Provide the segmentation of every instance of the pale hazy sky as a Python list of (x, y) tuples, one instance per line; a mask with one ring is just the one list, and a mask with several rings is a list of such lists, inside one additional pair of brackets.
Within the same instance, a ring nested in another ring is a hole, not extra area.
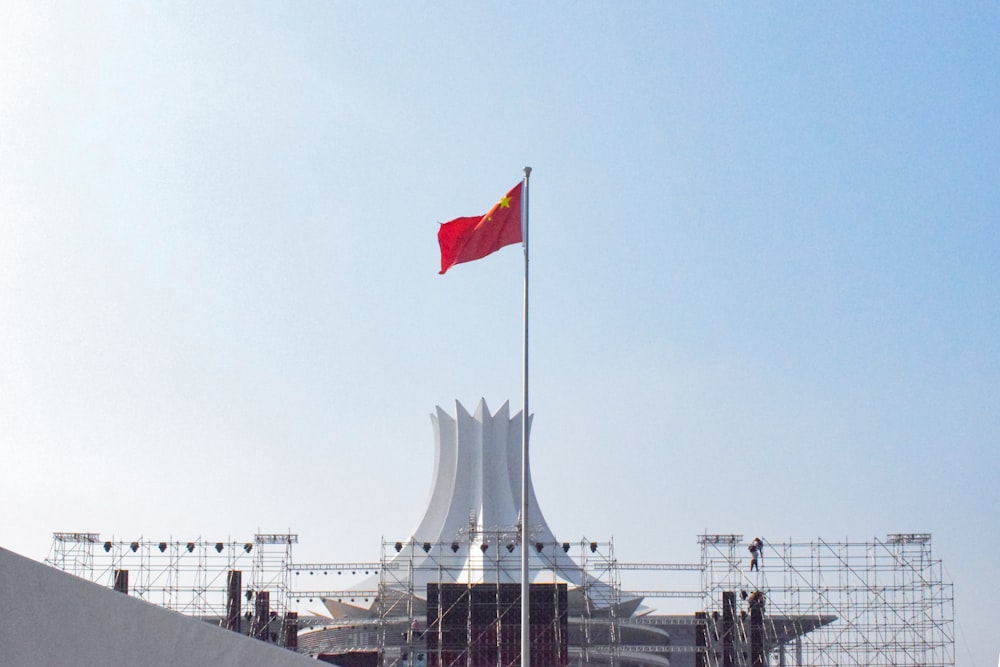
[(614, 539), (618, 558), (632, 563), (697, 561), (699, 533), (740, 533), (773, 539), (869, 539), (893, 532), (929, 532), (955, 586), (957, 664), (985, 666), (996, 660), (1000, 484), (1000, 3), (600, 3), (66, 2), (8, 1), (0, 4), (0, 498), (5, 511), (0, 545), (39, 560), (47, 556), (53, 531), (89, 531), (130, 539), (247, 537), (258, 531), (299, 533), (299, 561), (376, 560), (383, 539), (406, 538), (416, 526), (432, 479), (434, 406), (521, 404), (522, 256), (515, 246), (438, 276), (437, 222), (485, 212), (531, 165), (533, 477), (542, 510), (560, 539)]

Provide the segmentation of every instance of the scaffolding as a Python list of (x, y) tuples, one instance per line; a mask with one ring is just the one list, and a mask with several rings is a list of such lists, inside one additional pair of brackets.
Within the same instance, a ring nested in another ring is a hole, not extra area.
[(739, 535), (700, 535), (706, 649), (704, 661), (708, 667), (739, 667), (763, 664), (953, 667), (954, 663), (954, 605), (952, 584), (943, 581), (941, 561), (932, 557), (930, 533), (894, 533), (883, 540), (830, 542), (820, 539), (810, 542), (763, 542), (757, 569), (749, 570), (748, 543)]
[(55, 532), (53, 536), (53, 543), (50, 555), (46, 562), (59, 569), (89, 580), (94, 581), (94, 548), (100, 541), (100, 533), (78, 532)]
[(252, 540), (163, 540), (102, 538), (98, 533), (55, 533), (51, 550), (46, 562), (69, 573), (187, 615), (220, 622), (235, 630), (256, 626), (258, 636), (275, 642), (280, 622), (273, 620), (286, 615), (290, 588), (289, 574), (292, 561), (292, 545), (299, 540), (295, 534), (256, 534)]
[[(492, 650), (490, 661), (499, 667), (520, 664), (520, 542), (515, 527), (509, 530), (471, 531), (450, 542), (383, 541), (380, 563), (371, 565), (378, 576), (377, 589), (341, 591), (310, 591), (306, 594), (342, 602), (372, 598), (377, 616), (377, 649), (382, 667), (406, 667), (412, 665), (482, 664), (483, 652)], [(533, 664), (615, 665), (619, 642), (617, 608), (621, 593), (614, 564), (613, 543), (582, 540), (578, 543), (534, 543), (529, 540), (529, 547), (552, 574), (549, 583), (533, 577), (531, 596), (534, 620), (546, 618), (542, 626), (532, 628)], [(593, 573), (580, 589), (582, 600), (571, 616), (566, 584), (556, 573), (557, 554), (568, 554), (575, 546), (579, 552), (576, 562)], [(454, 618), (467, 616), (468, 624), (464, 631), (469, 643), (468, 652), (455, 651), (447, 635), (455, 636)], [(485, 618), (483, 614), (496, 616), (485, 626), (472, 620)], [(337, 647), (347, 653), (361, 648), (342, 643)], [(344, 565), (317, 566), (342, 571)], [(458, 582), (448, 573), (462, 572)], [(414, 584), (426, 580), (424, 588)]]
[[(640, 662), (642, 653), (668, 657), (674, 667), (830, 666), (835, 665), (954, 667), (954, 605), (952, 584), (944, 581), (942, 561), (933, 558), (929, 533), (897, 533), (868, 541), (763, 542), (756, 569), (751, 570), (747, 541), (739, 534), (700, 535), (701, 559), (696, 563), (619, 563), (612, 542), (526, 542), (532, 551), (532, 582), (546, 584), (555, 622), (566, 616), (566, 627), (552, 625), (550, 636), (566, 647), (565, 665), (612, 667)], [(450, 542), (384, 541), (378, 562), (295, 564), (291, 553), (297, 534), (258, 534), (250, 541), (103, 539), (96, 533), (54, 533), (48, 564), (156, 604), (239, 631), (307, 653), (377, 653), (380, 667), (434, 667), (429, 648), (441, 647), (444, 636), (428, 647), (428, 632), (439, 631), (458, 603), (468, 615), (485, 613), (473, 585), (495, 587), (496, 623), (488, 638), (467, 633), (468, 642), (496, 643), (496, 666), (512, 661), (509, 643), (515, 634), (513, 603), (520, 598), (512, 586), (520, 581), (520, 537), (515, 528), (487, 530), (472, 527)], [(685, 579), (657, 590), (623, 590), (622, 575), (642, 571)], [(302, 605), (316, 602), (371, 610), (371, 614), (329, 618), (307, 615), (296, 618)], [(633, 614), (634, 602), (658, 598), (673, 599), (690, 607), (688, 613)], [(559, 586), (568, 583), (558, 574), (568, 554), (584, 575), (562, 601)], [(428, 587), (440, 593), (444, 584), (468, 586), (468, 595), (448, 598), (455, 590), (442, 592), (428, 613)]]

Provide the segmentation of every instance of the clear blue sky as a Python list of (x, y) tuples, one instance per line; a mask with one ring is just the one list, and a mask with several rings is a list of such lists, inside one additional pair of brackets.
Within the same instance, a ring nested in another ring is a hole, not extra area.
[(610, 539), (624, 562), (697, 560), (696, 534), (733, 532), (773, 539), (868, 539), (892, 532), (929, 532), (955, 586), (958, 665), (988, 666), (996, 661), (1000, 485), (1000, 6), (997, 2), (677, 3), (463, 3), (285, 2), (61, 3), (13, 0), (0, 4), (0, 499), (4, 509), (2, 546), (41, 560), (55, 531), (80, 529), (130, 539), (245, 537), (258, 530), (298, 532), (300, 560), (377, 560), (382, 540), (409, 536), (431, 485), (434, 406), (521, 403), (522, 256), (515, 246), (438, 276), (437, 222), (484, 212), (532, 166), (532, 474), (546, 519), (562, 539)]

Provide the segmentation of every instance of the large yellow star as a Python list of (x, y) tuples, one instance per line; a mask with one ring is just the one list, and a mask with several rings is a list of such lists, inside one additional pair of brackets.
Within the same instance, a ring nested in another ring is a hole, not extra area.
[(510, 207), (511, 198), (508, 196), (504, 196), (483, 218), (480, 224), (484, 222), (490, 222), (492, 219), (492, 214), (499, 209), (509, 209)]

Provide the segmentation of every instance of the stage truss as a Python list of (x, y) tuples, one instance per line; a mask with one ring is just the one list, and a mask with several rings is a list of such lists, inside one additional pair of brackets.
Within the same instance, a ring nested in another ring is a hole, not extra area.
[[(867, 541), (764, 542), (758, 570), (749, 570), (750, 556), (743, 535), (700, 535), (701, 562), (687, 564), (618, 562), (611, 542), (580, 541), (543, 545), (543, 549), (562, 549), (593, 577), (594, 590), (583, 589), (583, 596), (600, 595), (603, 603), (632, 598), (684, 598), (702, 610), (685, 621), (682, 615), (595, 619), (586, 610), (576, 624), (569, 656), (570, 665), (615, 665), (637, 652), (668, 654), (672, 665), (702, 667), (752, 667), (766, 664), (826, 667), (836, 665), (954, 667), (954, 605), (952, 584), (944, 581), (941, 561), (933, 557), (929, 533), (897, 533)], [(386, 667), (406, 667), (421, 648), (412, 629), (420, 628), (424, 611), (413, 606), (414, 560), (396, 555), (436, 553), (447, 560), (452, 545), (385, 541), (380, 561), (345, 563), (294, 563), (292, 550), (297, 534), (258, 534), (249, 540), (106, 540), (96, 533), (55, 533), (48, 563), (63, 570), (185, 614), (224, 624), (235, 608), (248, 627), (259, 627), (263, 610), (278, 619), (278, 631), (262, 632), (260, 637), (292, 648), (296, 641), (286, 636), (280, 621), (298, 615), (298, 629), (321, 623), (299, 612), (326, 599), (361, 606), (374, 605), (376, 621), (354, 635), (357, 640), (341, 649), (377, 648)], [(659, 573), (682, 572), (691, 578), (691, 587), (666, 586), (658, 590), (622, 590), (622, 575), (644, 570), (646, 579)], [(660, 625), (677, 637), (664, 646), (632, 646), (621, 640), (622, 623)], [(510, 568), (515, 575), (516, 553), (506, 550), (512, 536), (498, 534), (483, 563), (483, 568)], [(307, 584), (334, 581), (340, 575), (372, 576), (370, 587)], [(233, 601), (231, 572), (241, 572), (242, 600)], [(695, 626), (694, 637), (684, 637), (680, 626)], [(257, 594), (268, 592), (269, 604), (261, 609)]]
[[(763, 664), (826, 666), (839, 665), (949, 667), (954, 666), (954, 612), (953, 585), (943, 580), (941, 561), (932, 557), (931, 534), (900, 533), (869, 541), (764, 542), (757, 569), (751, 571), (748, 544), (740, 535), (700, 535), (703, 603), (706, 610), (705, 666), (739, 667)], [(755, 629), (751, 610), (753, 599), (763, 600), (763, 620)], [(762, 651), (754, 651), (754, 631)], [(809, 632), (794, 632), (796, 622)], [(783, 644), (781, 637), (798, 636)], [(727, 600), (731, 600), (734, 608), (727, 610)]]

